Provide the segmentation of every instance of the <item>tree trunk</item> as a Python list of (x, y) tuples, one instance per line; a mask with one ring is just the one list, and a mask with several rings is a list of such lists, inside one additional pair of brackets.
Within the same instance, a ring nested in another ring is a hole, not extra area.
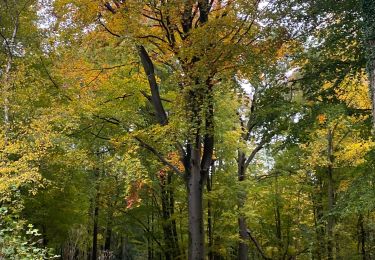
[(172, 237), (172, 243), (173, 241), (172, 248), (172, 256), (174, 260), (180, 256), (180, 251), (178, 238), (177, 225), (175, 217), (174, 219), (175, 205), (174, 194), (172, 186), (172, 178), (173, 174), (169, 172), (168, 179), (168, 189), (167, 189), (169, 197), (169, 216), (170, 226)]
[[(97, 258), (97, 247), (98, 229), (98, 223), (99, 209), (98, 205), (96, 205), (94, 211), (94, 217), (93, 232), (92, 249), (92, 253), (91, 258), (92, 260), (96, 260)], [(97, 195), (96, 202), (98, 201), (98, 197)]]
[[(249, 235), (247, 231), (247, 227), (245, 217), (241, 212), (238, 219), (239, 233), (240, 241), (238, 245), (238, 259), (241, 260), (247, 260), (248, 258), (248, 247)], [(238, 170), (238, 181), (241, 182), (245, 180), (245, 173), (246, 169), (245, 164), (245, 155), (242, 151), (238, 151), (238, 162), (237, 166)], [(239, 194), (238, 197), (238, 207), (240, 211), (242, 209), (246, 198), (243, 194)]]
[(8, 40), (4, 40), (3, 45), (5, 45), (6, 51), (6, 64), (5, 69), (2, 74), (3, 74), (3, 78), (1, 81), (2, 85), (3, 103), (4, 123), (5, 141), (4, 139), (6, 145), (8, 141), (7, 137), (10, 127), (10, 116), (9, 105), (10, 107), (9, 97), (11, 82), (10, 74), (12, 69), (13, 63), (13, 47), (15, 44), (16, 37), (18, 32), (19, 24), (19, 17), (17, 14), (17, 16), (13, 18), (15, 22), (11, 38), (7, 41)]
[(190, 174), (186, 177), (188, 177), (188, 196), (189, 240), (189, 253), (188, 258), (191, 260), (204, 260), (204, 237), (203, 214), (203, 176), (201, 175), (200, 158), (201, 158), (200, 151), (200, 145), (192, 149), (190, 164), (191, 165)]
[(93, 221), (93, 226), (92, 243), (91, 260), (96, 260), (98, 257), (98, 245), (97, 247), (98, 231), (99, 210), (100, 190), (100, 169), (96, 168), (95, 170), (94, 168), (95, 186), (95, 192), (96, 192), (93, 203), (94, 208)]
[(107, 223), (106, 233), (105, 240), (104, 250), (108, 252), (110, 251), (111, 247), (112, 231), (112, 222), (111, 217), (112, 219), (112, 214), (110, 214)]
[(366, 248), (366, 234), (364, 226), (364, 218), (363, 214), (359, 214), (358, 221), (359, 234), (358, 239), (358, 245), (360, 245), (360, 248), (362, 259), (365, 260), (367, 259)]
[(248, 258), (248, 247), (249, 235), (247, 231), (246, 221), (244, 216), (240, 216), (238, 219), (239, 230), (240, 238), (241, 239), (239, 243), (238, 252), (238, 259), (241, 260), (247, 260)]
[(168, 171), (166, 176), (160, 176), (161, 199), (162, 211), (163, 225), (162, 225), (164, 236), (164, 241), (166, 249), (164, 253), (165, 253), (165, 260), (172, 259), (176, 259), (180, 255), (178, 241), (176, 222), (174, 219), (172, 219), (174, 212), (174, 196), (172, 188), (171, 190), (172, 178), (172, 172)]
[(280, 200), (279, 195), (278, 180), (278, 176), (276, 172), (275, 179), (275, 227), (277, 242), (279, 248), (279, 252), (282, 252), (283, 248), (282, 237), (281, 216), (280, 211)]
[(333, 214), (333, 210), (335, 202), (335, 196), (333, 174), (333, 131), (329, 130), (327, 140), (328, 138), (328, 158), (329, 162), (327, 170), (328, 178), (327, 177), (328, 195), (328, 216), (327, 231), (328, 239), (327, 244), (328, 260), (333, 260), (334, 256), (334, 251), (333, 253), (334, 245), (334, 235), (333, 233), (335, 224), (335, 220)]
[[(207, 205), (207, 228), (208, 244), (209, 250), (208, 255), (208, 259), (210, 260), (214, 260), (213, 243), (213, 231), (212, 212), (212, 203), (210, 198), (208, 198)], [(212, 190), (212, 180), (214, 172), (214, 166), (212, 166), (211, 171), (211, 176), (210, 174), (207, 178), (207, 186), (206, 184), (207, 191), (209, 194)]]
[(315, 229), (316, 235), (316, 242), (315, 242), (313, 258), (319, 259), (323, 259), (325, 256), (326, 251), (325, 240), (325, 228), (323, 224), (322, 225), (322, 220), (324, 216), (323, 211), (323, 207), (322, 196), (323, 198), (322, 189), (322, 182), (321, 177), (318, 173), (317, 178), (317, 182), (315, 187), (314, 188), (314, 192), (315, 193), (311, 194), (313, 206), (314, 220)]

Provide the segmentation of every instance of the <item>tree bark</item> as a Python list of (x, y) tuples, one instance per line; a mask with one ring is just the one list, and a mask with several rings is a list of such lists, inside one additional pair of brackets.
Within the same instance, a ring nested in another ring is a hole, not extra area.
[(238, 259), (241, 260), (247, 260), (248, 258), (248, 251), (249, 245), (248, 247), (248, 242), (250, 238), (247, 229), (246, 221), (244, 216), (240, 216), (238, 219), (239, 231), (240, 237), (240, 241), (238, 247)]
[[(91, 256), (92, 260), (96, 260), (97, 258), (98, 249), (97, 247), (98, 229), (98, 223), (99, 209), (98, 205), (96, 205), (94, 210), (94, 214), (93, 219), (94, 217), (93, 232), (92, 249), (92, 254)], [(99, 199), (97, 195), (96, 201), (96, 203)]]
[(366, 232), (364, 226), (364, 218), (363, 214), (359, 214), (358, 221), (359, 234), (358, 237), (358, 245), (360, 245), (360, 248), (362, 259), (365, 260), (367, 259), (366, 244)]
[(276, 172), (275, 179), (275, 228), (277, 241), (279, 249), (279, 252), (282, 252), (283, 248), (282, 237), (281, 215), (280, 212), (280, 200), (279, 195), (278, 180), (278, 176)]
[(1, 81), (2, 85), (3, 104), (4, 122), (5, 142), (6, 145), (8, 141), (7, 137), (10, 127), (10, 116), (9, 105), (10, 107), (9, 97), (11, 82), (10, 76), (13, 65), (13, 50), (15, 43), (19, 27), (19, 19), (20, 13), (15, 17), (13, 17), (14, 23), (12, 34), (10, 39), (3, 38), (3, 44), (5, 48), (6, 58), (6, 64), (5, 69), (2, 74), (3, 74), (3, 78)]
[(333, 179), (333, 130), (329, 130), (328, 133), (327, 140), (328, 138), (328, 165), (327, 172), (328, 176), (327, 180), (328, 192), (328, 214), (327, 233), (328, 237), (327, 246), (328, 258), (329, 260), (333, 260), (334, 256), (334, 251), (333, 253), (334, 245), (334, 236), (333, 232), (335, 224), (335, 219), (333, 215), (333, 210), (335, 202), (334, 180)]
[(166, 247), (165, 254), (165, 258), (166, 260), (170, 259), (174, 259), (178, 258), (180, 254), (178, 240), (176, 222), (173, 218), (174, 210), (174, 196), (172, 188), (171, 190), (172, 178), (172, 172), (168, 171), (166, 176), (161, 176), (160, 182), (161, 192), (161, 198), (162, 212), (163, 224), (164, 242)]
[(95, 183), (96, 181), (95, 188), (95, 192), (96, 192), (94, 201), (93, 202), (94, 206), (93, 223), (92, 245), (92, 249), (91, 258), (92, 260), (96, 260), (98, 257), (98, 247), (97, 243), (98, 235), (98, 227), (99, 213), (99, 209), (100, 189), (100, 174), (99, 169), (95, 169)]
[[(247, 228), (245, 216), (244, 215), (240, 213), (238, 218), (238, 222), (240, 241), (238, 245), (238, 259), (241, 260), (247, 260), (248, 258), (248, 247), (249, 235), (247, 231)], [(245, 175), (246, 169), (245, 164), (246, 158), (244, 153), (240, 151), (238, 151), (238, 161), (237, 165), (238, 177), (238, 181), (241, 182), (245, 180)], [(239, 194), (238, 201), (238, 207), (240, 211), (242, 209), (246, 198), (243, 194)]]
[(324, 258), (326, 249), (325, 248), (325, 229), (321, 222), (324, 216), (323, 212), (322, 201), (322, 185), (320, 176), (317, 176), (318, 181), (318, 187), (315, 192), (312, 196), (313, 208), (314, 216), (314, 220), (316, 236), (316, 243), (314, 250), (314, 254), (313, 256), (317, 258), (315, 259), (320, 259)]
[(111, 248), (112, 232), (112, 214), (109, 214), (107, 222), (107, 226), (106, 230), (105, 241), (104, 250), (108, 252), (109, 252)]
[[(207, 228), (208, 244), (209, 250), (208, 255), (208, 259), (210, 260), (214, 260), (213, 244), (214, 239), (213, 238), (213, 231), (212, 212), (212, 203), (210, 198), (208, 198), (207, 205)], [(207, 186), (206, 184), (207, 191), (209, 194), (212, 190), (212, 180), (214, 172), (214, 165), (212, 165), (211, 169), (211, 173), (207, 178)]]
[(198, 143), (198, 146), (192, 149), (191, 158), (190, 162), (191, 168), (190, 173), (188, 177), (188, 202), (189, 236), (189, 253), (188, 258), (192, 260), (204, 260), (204, 237), (203, 214), (203, 179), (201, 173), (200, 162), (201, 158), (200, 151), (200, 146)]

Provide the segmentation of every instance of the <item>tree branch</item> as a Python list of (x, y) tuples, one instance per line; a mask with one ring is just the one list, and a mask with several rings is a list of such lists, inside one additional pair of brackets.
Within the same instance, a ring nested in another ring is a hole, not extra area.
[(101, 18), (101, 16), (100, 14), (97, 20), (98, 21), (100, 25), (102, 25), (105, 30), (112, 35), (119, 38), (122, 37), (118, 34), (113, 32), (102, 22), (100, 18)]
[(147, 52), (143, 46), (142, 45), (138, 45), (137, 47), (140, 58), (145, 72), (147, 76), (151, 92), (151, 102), (153, 106), (156, 113), (157, 117), (158, 120), (161, 125), (166, 125), (168, 122), (167, 115), (162, 104), (160, 95), (159, 90), (158, 84), (157, 84), (154, 70), (154, 66)]
[[(47, 68), (42, 58), (43, 57), (40, 57), (41, 63), (49, 79), (52, 83), (55, 88), (59, 90), (61, 89), (56, 82), (52, 77)], [(65, 94), (63, 94), (64, 97), (70, 101), (72, 101), (72, 98), (71, 98)]]
[(208, 86), (208, 98), (207, 96), (208, 102), (208, 106), (206, 116), (205, 128), (206, 131), (203, 142), (204, 147), (203, 148), (203, 153), (201, 163), (201, 168), (203, 172), (208, 172), (208, 170), (212, 163), (212, 160), (214, 148), (214, 115), (212, 89), (211, 78), (208, 78), (206, 82)]
[(266, 140), (263, 139), (256, 147), (251, 153), (247, 159), (245, 163), (245, 169), (247, 169), (247, 168), (251, 162), (254, 158), (257, 153), (263, 148), (265, 143), (266, 143)]
[(164, 164), (169, 167), (176, 173), (181, 176), (183, 176), (183, 174), (176, 166), (169, 162), (154, 148), (148, 144), (138, 137), (134, 137), (141, 145), (142, 146), (148, 150), (152, 153)]
[(248, 228), (247, 232), (251, 241), (253, 242), (258, 251), (265, 260), (271, 260), (271, 258), (268, 258), (263, 251), (259, 243), (252, 234), (250, 230)]

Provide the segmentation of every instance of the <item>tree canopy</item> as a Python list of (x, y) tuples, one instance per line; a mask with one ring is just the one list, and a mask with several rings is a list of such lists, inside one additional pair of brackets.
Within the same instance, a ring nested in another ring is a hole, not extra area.
[(375, 162), (375, 5), (373, 0), (352, 1), (258, 0), (146, 0), (0, 0), (0, 120), (0, 259), (210, 259), (371, 259), (375, 257), (375, 196), (374, 192)]

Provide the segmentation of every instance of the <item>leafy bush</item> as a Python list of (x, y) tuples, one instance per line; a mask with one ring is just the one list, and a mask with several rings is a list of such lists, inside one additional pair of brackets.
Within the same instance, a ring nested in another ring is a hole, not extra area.
[(16, 260), (20, 259), (25, 260), (52, 259), (58, 257), (58, 256), (52, 254), (51, 250), (38, 246), (41, 242), (40, 235), (37, 229), (35, 229), (31, 223), (26, 226), (26, 221), (20, 220), (18, 216), (10, 212), (7, 207), (0, 207), (0, 260)]

